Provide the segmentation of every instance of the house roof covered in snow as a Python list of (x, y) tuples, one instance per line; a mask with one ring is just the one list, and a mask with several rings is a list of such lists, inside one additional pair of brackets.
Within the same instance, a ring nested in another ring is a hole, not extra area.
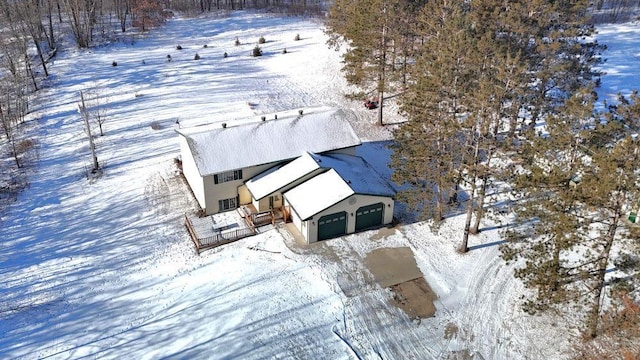
[(394, 190), (362, 157), (342, 154), (321, 155), (313, 154), (305, 154), (300, 158), (311, 157), (321, 167), (329, 170), (303, 183), (288, 191), (284, 195), (289, 203), (301, 218), (305, 220), (345, 199), (354, 194), (359, 194), (392, 197), (396, 194)]
[(377, 171), (373, 169), (369, 163), (365, 161), (362, 157), (344, 154), (336, 154), (323, 155), (315, 154), (310, 154), (322, 168), (329, 168), (333, 169), (340, 175), (342, 179), (348, 183), (355, 193), (369, 195), (376, 195), (393, 197), (396, 193), (390, 184), (384, 179), (380, 175)]
[(235, 126), (192, 128), (177, 130), (186, 140), (201, 176), (280, 161), (292, 159), (307, 151), (319, 153), (361, 145), (360, 140), (347, 120), (355, 115), (350, 111), (326, 107), (320, 108), (306, 109), (302, 115), (290, 112), (277, 117), (269, 116), (264, 122), (257, 116), (257, 121)]
[(354, 194), (353, 190), (338, 174), (334, 169), (328, 171), (316, 176), (300, 185), (288, 191), (284, 194), (288, 202), (296, 212), (301, 219), (305, 220)]
[(255, 199), (259, 200), (291, 184), (297, 180), (319, 169), (321, 165), (306, 151), (303, 155), (283, 166), (270, 169), (248, 180), (245, 184), (252, 195)]

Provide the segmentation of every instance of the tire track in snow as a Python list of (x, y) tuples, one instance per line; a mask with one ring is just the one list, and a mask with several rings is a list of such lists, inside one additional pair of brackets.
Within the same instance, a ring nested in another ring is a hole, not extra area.
[(478, 250), (485, 252), (476, 261), (477, 265), (472, 271), (474, 275), (470, 277), (468, 294), (459, 316), (458, 322), (461, 329), (467, 329), (474, 340), (470, 345), (470, 350), (479, 353), (485, 358), (511, 358), (516, 354), (504, 353), (510, 351), (510, 346), (505, 346), (505, 340), (510, 338), (511, 330), (510, 325), (512, 318), (508, 317), (513, 294), (511, 290), (515, 281), (511, 270), (506, 268), (507, 266), (499, 255), (497, 248)]
[[(346, 240), (340, 247), (334, 250), (336, 257), (340, 260), (339, 271), (350, 275), (342, 278), (341, 289), (346, 290), (344, 304), (346, 331), (340, 334), (341, 338), (347, 340), (350, 346), (358, 355), (368, 359), (383, 358), (396, 358), (401, 355), (406, 359), (418, 359), (427, 356), (435, 358), (438, 352), (429, 341), (424, 341), (421, 335), (422, 329), (416, 329), (416, 323), (409, 319), (405, 313), (392, 304), (390, 291), (382, 288), (377, 284), (369, 270), (365, 267), (363, 256)], [(408, 327), (414, 331), (407, 331)]]

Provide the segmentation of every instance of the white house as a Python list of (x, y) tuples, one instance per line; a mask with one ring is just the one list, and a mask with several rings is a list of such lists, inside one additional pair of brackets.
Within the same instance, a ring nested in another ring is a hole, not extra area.
[[(334, 153), (355, 154), (355, 147), (361, 144), (360, 140), (349, 123), (349, 117), (355, 116), (352, 112), (340, 109), (323, 107), (305, 110), (243, 120), (236, 125), (230, 122), (178, 130), (181, 152), (183, 173), (201, 207), (207, 215), (236, 208), (240, 205), (249, 204), (255, 201), (245, 185), (246, 180), (299, 156), (306, 151), (317, 153)], [(272, 207), (279, 206), (283, 199), (282, 197), (261, 198), (256, 201), (273, 201)]]
[(393, 219), (395, 191), (365, 160), (358, 156), (340, 153), (329, 153), (322, 155), (306, 152), (299, 157), (283, 165), (274, 167), (246, 181), (244, 187), (249, 194), (257, 211), (263, 211), (284, 205), (287, 209), (295, 226), (308, 243), (335, 237), (390, 223)]
[(318, 108), (301, 112), (270, 116), (232, 126), (226, 124), (213, 127), (178, 130), (181, 145), (183, 173), (201, 207), (209, 214), (236, 208), (241, 205), (252, 205), (258, 213), (272, 209), (287, 209), (293, 223), (308, 243), (335, 237), (390, 223), (393, 219), (395, 190), (363, 159), (355, 155), (355, 147), (361, 143), (347, 120), (353, 113), (330, 108)]

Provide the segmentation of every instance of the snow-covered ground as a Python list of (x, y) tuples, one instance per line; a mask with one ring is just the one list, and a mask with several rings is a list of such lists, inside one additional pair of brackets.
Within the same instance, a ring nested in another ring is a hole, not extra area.
[[(375, 126), (375, 112), (366, 111), (360, 101), (347, 101), (343, 94), (352, 92), (340, 73), (340, 53), (327, 48), (321, 26), (313, 20), (238, 12), (229, 17), (178, 18), (131, 44), (122, 43), (83, 51), (62, 51), (49, 68), (53, 74), (47, 88), (39, 93), (34, 112), (39, 148), (37, 170), (28, 187), (1, 217), (0, 268), (0, 358), (230, 358), (253, 359), (290, 358), (309, 359), (376, 358), (417, 359), (474, 356), (486, 359), (561, 358), (569, 355), (569, 339), (576, 333), (544, 317), (530, 317), (519, 311), (518, 300), (527, 293), (498, 255), (499, 230), (497, 224), (485, 224), (485, 231), (471, 240), (472, 251), (465, 255), (455, 252), (461, 237), (462, 217), (452, 217), (434, 234), (426, 223), (401, 224), (392, 233), (371, 231), (300, 248), (284, 230), (273, 230), (197, 255), (183, 225), (183, 216), (195, 206), (173, 163), (179, 152), (175, 128), (320, 105), (352, 108), (359, 120), (353, 126), (365, 142), (359, 151), (382, 175), (387, 175), (389, 129)], [(410, 246), (422, 273), (438, 296), (436, 317), (413, 322), (389, 301), (392, 294), (374, 283), (362, 259), (375, 248)], [(610, 74), (604, 77), (602, 95), (631, 90), (629, 84), (638, 84), (640, 31), (637, 25), (602, 26), (600, 41), (609, 45), (611, 59), (603, 68)], [(88, 182), (85, 168), (90, 162), (88, 144), (77, 109), (81, 89), (90, 99), (98, 94), (107, 107), (104, 137), (97, 137), (97, 155), (104, 168), (104, 175)], [(260, 59), (248, 56), (261, 35), (266, 39)], [(390, 103), (386, 119), (397, 120), (397, 109)], [(252, 151), (248, 144), (238, 144), (238, 151)]]

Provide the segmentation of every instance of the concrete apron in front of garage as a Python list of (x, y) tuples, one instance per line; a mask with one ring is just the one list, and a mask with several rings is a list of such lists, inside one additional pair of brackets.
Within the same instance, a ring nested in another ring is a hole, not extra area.
[(389, 287), (393, 291), (395, 305), (402, 309), (410, 318), (415, 319), (425, 318), (434, 316), (436, 310), (433, 303), (437, 296), (431, 289), (417, 265), (412, 250), (408, 247), (401, 247), (397, 248), (379, 248), (368, 253), (364, 260), (367, 267), (372, 274), (375, 280), (381, 287), (385, 288)]
[(412, 250), (407, 247), (401, 247), (399, 248), (382, 248), (376, 249), (367, 254), (365, 259), (365, 263), (373, 275), (375, 280), (381, 287), (385, 288), (422, 277), (423, 275), (417, 266)]
[[(347, 297), (358, 297), (378, 286), (391, 289), (394, 295), (392, 303), (403, 311), (412, 319), (420, 319), (434, 316), (436, 310), (433, 303), (438, 297), (431, 289), (417, 265), (412, 251), (409, 247), (391, 248), (380, 248), (372, 251), (363, 258), (353, 249), (348, 247), (342, 248), (339, 255), (329, 244), (333, 241), (344, 241), (343, 237), (339, 238), (308, 244), (302, 236), (292, 224), (285, 224), (278, 229), (283, 236), (286, 246), (295, 253), (321, 256), (326, 260), (337, 263), (343, 269), (337, 277), (337, 284)], [(395, 233), (395, 229), (383, 227), (374, 232), (370, 239), (377, 241)]]

